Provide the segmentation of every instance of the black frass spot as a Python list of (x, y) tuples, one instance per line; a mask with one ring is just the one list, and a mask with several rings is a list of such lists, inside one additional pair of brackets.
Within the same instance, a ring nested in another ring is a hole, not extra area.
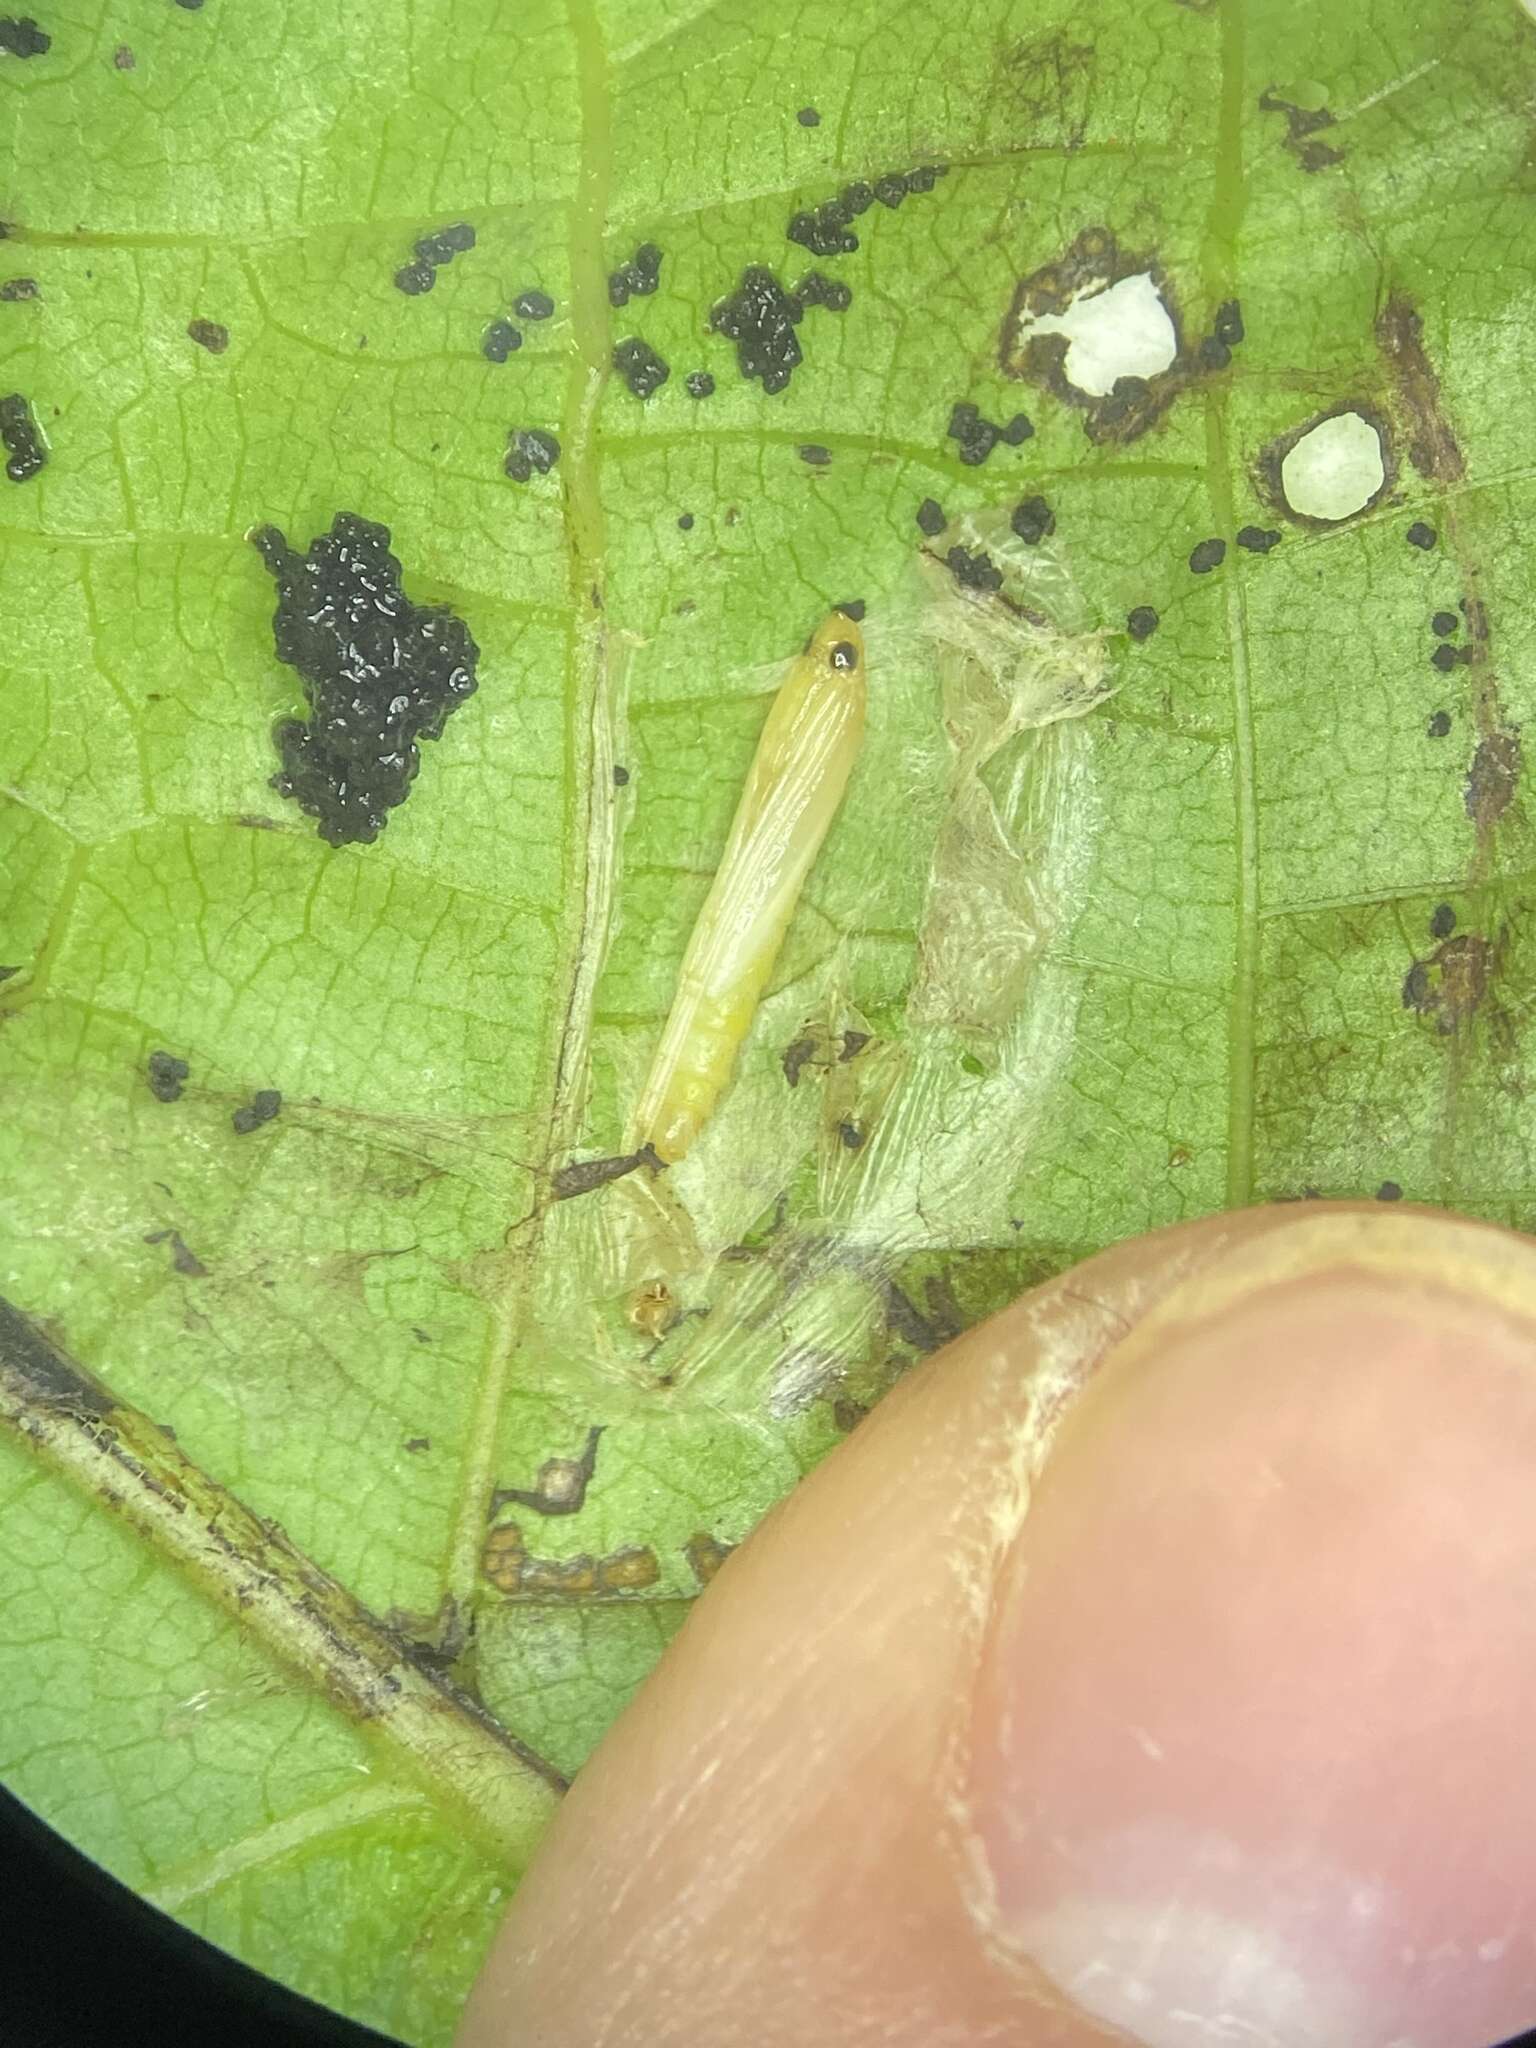
[(229, 329), (220, 323), (198, 317), (188, 323), (186, 331), (189, 338), (200, 347), (213, 354), (222, 354), (229, 348)]
[(426, 262), (417, 261), (403, 266), (394, 273), (393, 281), (396, 288), (406, 296), (421, 295), (434, 289), (436, 274), (434, 266)]
[(689, 373), (685, 381), (685, 389), (690, 397), (701, 400), (712, 395), (715, 390), (715, 380), (710, 373), (701, 370)]
[(120, 72), (131, 71), (136, 68), (136, 57), (130, 46), (120, 45), (115, 48), (112, 60), (114, 68)]
[(231, 1118), (232, 1127), (237, 1135), (247, 1135), (274, 1119), (281, 1111), (282, 1097), (278, 1090), (265, 1089), (257, 1091), (249, 1104), (234, 1111)]
[(931, 498), (925, 498), (918, 507), (915, 516), (918, 527), (928, 537), (936, 537), (943, 529), (947, 522), (944, 512), (937, 502)]
[(898, 174), (887, 174), (875, 180), (873, 186), (874, 197), (888, 209), (895, 210), (901, 205), (908, 193), (908, 186), (905, 176)]
[(612, 355), (613, 366), (621, 375), (632, 394), (639, 400), (645, 401), (666, 382), (670, 373), (669, 365), (640, 337), (630, 337), (615, 345)]
[(1442, 640), (1453, 636), (1459, 631), (1460, 621), (1457, 614), (1449, 611), (1437, 611), (1433, 616), (1431, 623), (1432, 631)]
[(1199, 343), (1198, 356), (1201, 367), (1207, 371), (1216, 372), (1224, 370), (1230, 366), (1232, 358), (1230, 347), (1212, 335)]
[(1458, 648), (1448, 643), (1443, 642), (1436, 646), (1430, 658), (1432, 666), (1441, 674), (1448, 674), (1461, 663), (1470, 650)]
[(51, 38), (32, 17), (0, 17), (0, 51), (22, 59), (45, 55), (51, 46)]
[(1262, 529), (1253, 525), (1244, 525), (1235, 536), (1237, 545), (1249, 552), (1265, 555), (1281, 543), (1282, 536), (1280, 532), (1272, 529)]
[(856, 252), (860, 240), (850, 227), (854, 209), (845, 197), (839, 196), (812, 210), (804, 210), (793, 215), (786, 228), (786, 237), (817, 256), (829, 257)]
[(840, 196), (841, 204), (850, 217), (858, 217), (869, 210), (875, 199), (873, 187), (864, 181), (855, 181), (843, 189)]
[(0, 398), (0, 442), (7, 454), (6, 475), (13, 482), (22, 483), (34, 477), (47, 462), (47, 450), (36, 422), (31, 405), (21, 394), (13, 393)]
[(766, 394), (783, 390), (803, 358), (795, 330), (805, 311), (800, 299), (786, 291), (772, 272), (761, 266), (751, 266), (744, 271), (737, 290), (712, 308), (711, 325), (736, 343), (739, 370), (744, 379), (759, 379)]
[(1456, 912), (1450, 904), (1442, 902), (1434, 908), (1429, 921), (1430, 934), (1439, 941), (1450, 936), (1455, 929), (1457, 922)]
[(695, 523), (694, 515), (690, 512), (685, 512), (677, 518), (677, 525), (680, 531), (691, 531)]
[(983, 417), (975, 404), (967, 402), (953, 404), (945, 435), (959, 444), (959, 461), (968, 466), (978, 466), (985, 462), (998, 442), (1019, 445), (1032, 436), (1034, 429), (1031, 421), (1023, 414), (1014, 415), (1004, 427)]
[(1422, 521), (1414, 521), (1407, 530), (1405, 538), (1410, 545), (1426, 551), (1435, 548), (1439, 536), (1433, 527)]
[(813, 467), (825, 467), (833, 461), (831, 451), (822, 444), (801, 444), (796, 451), (802, 461)]
[(1002, 587), (1002, 572), (984, 551), (969, 552), (963, 546), (955, 545), (948, 550), (945, 558), (946, 564), (956, 581), (964, 588), (984, 592), (996, 591)]
[(1375, 1199), (1384, 1202), (1395, 1202), (1401, 1200), (1403, 1196), (1403, 1190), (1400, 1184), (1391, 1180), (1384, 1180), (1376, 1190)]
[(184, 11), (201, 11), (205, 0), (173, 0), (173, 3)]
[(514, 302), (514, 311), (523, 319), (536, 322), (551, 318), (555, 310), (555, 303), (549, 295), (538, 289), (532, 289), (521, 292)]
[(808, 273), (794, 286), (793, 295), (805, 308), (819, 306), (834, 312), (842, 312), (851, 304), (852, 290), (846, 283), (829, 279), (819, 272), (813, 271)]
[(1127, 630), (1133, 641), (1142, 642), (1148, 639), (1157, 629), (1160, 622), (1158, 613), (1152, 606), (1142, 605), (1132, 609), (1127, 617)]
[(36, 280), (30, 277), (20, 276), (0, 282), (0, 302), (12, 303), (35, 300), (40, 297), (40, 290)]
[(1201, 542), (1189, 553), (1188, 564), (1191, 572), (1198, 575), (1208, 573), (1221, 565), (1226, 556), (1226, 543), (1219, 538), (1212, 538)]
[(422, 237), (414, 245), (414, 253), (418, 260), (437, 266), (450, 262), (456, 254), (466, 252), (474, 248), (476, 243), (476, 231), (470, 223), (460, 221)]
[(615, 764), (612, 771), (612, 777), (615, 787), (621, 788), (627, 786), (631, 778), (629, 769), (625, 766), (619, 764)]
[(819, 112), (814, 106), (806, 106), (798, 110), (796, 117), (798, 124), (805, 128), (814, 128), (820, 125), (821, 117)]
[(464, 623), (448, 607), (416, 605), (403, 593), (400, 562), (389, 552), (390, 529), (343, 510), (301, 557), (274, 526), (262, 527), (251, 537), (278, 586), (273, 623), (276, 655), (301, 676), (311, 720), (283, 719), (273, 729), (283, 768), (270, 785), (318, 820), (319, 835), (332, 845), (373, 842), (386, 824), (388, 811), (406, 800), (420, 767), (418, 741), (440, 738), (447, 718), (474, 691), (479, 650)]
[(1438, 739), (1448, 736), (1453, 726), (1449, 710), (1441, 709), (1434, 712), (1427, 721), (1426, 730), (1427, 736)]
[(183, 1092), (183, 1085), (190, 1075), (189, 1063), (162, 1050), (150, 1051), (147, 1061), (147, 1080), (151, 1092), (161, 1103), (170, 1103), (179, 1099)]
[(492, 363), (504, 363), (508, 357), (522, 346), (523, 338), (521, 331), (509, 320), (497, 319), (488, 326), (482, 338), (481, 351), (484, 357)]
[(1032, 422), (1027, 415), (1021, 413), (1013, 415), (1001, 430), (1001, 439), (1008, 445), (1017, 446), (1022, 444), (1033, 436), (1035, 430)]
[(1019, 539), (1029, 545), (1035, 545), (1055, 531), (1056, 524), (1055, 515), (1048, 502), (1043, 497), (1035, 496), (1021, 501), (1015, 506), (1010, 521), (1011, 529)]
[(609, 275), (608, 294), (611, 305), (618, 307), (624, 305), (632, 295), (647, 296), (654, 294), (658, 287), (663, 254), (659, 247), (651, 242), (638, 246), (631, 258)]
[(862, 623), (867, 611), (866, 600), (853, 600), (841, 603), (834, 607), (838, 613), (855, 623)]
[(865, 1134), (853, 1121), (845, 1119), (838, 1124), (838, 1136), (841, 1143), (846, 1149), (853, 1150), (861, 1149), (867, 1140)]
[(506, 475), (516, 482), (527, 483), (535, 473), (547, 474), (559, 459), (560, 447), (557, 437), (548, 431), (536, 428), (516, 428), (509, 431), (509, 443), (503, 466)]
[(1213, 335), (1216, 340), (1229, 348), (1240, 345), (1246, 337), (1239, 300), (1231, 299), (1221, 303), (1217, 309), (1213, 324)]

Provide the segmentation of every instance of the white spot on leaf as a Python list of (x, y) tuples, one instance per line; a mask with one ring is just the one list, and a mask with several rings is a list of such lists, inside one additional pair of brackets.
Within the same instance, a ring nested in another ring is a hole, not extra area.
[(1281, 462), (1281, 485), (1288, 506), (1300, 516), (1329, 521), (1343, 520), (1363, 510), (1381, 490), (1385, 481), (1385, 458), (1379, 429), (1359, 413), (1351, 411), (1325, 418), (1293, 444)]
[(1121, 377), (1150, 378), (1170, 368), (1177, 354), (1177, 336), (1171, 314), (1151, 274), (1140, 273), (1077, 295), (1063, 314), (1021, 314), (1014, 344), (1021, 351), (1033, 335), (1060, 333), (1069, 337), (1063, 371), (1068, 381), (1088, 396), (1107, 397)]

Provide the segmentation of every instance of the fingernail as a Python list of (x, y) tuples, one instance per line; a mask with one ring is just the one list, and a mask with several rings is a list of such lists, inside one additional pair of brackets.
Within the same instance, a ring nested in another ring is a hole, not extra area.
[(989, 1932), (1034, 1961), (1085, 2011), (1158, 2048), (1223, 2040), (1330, 2048), (1486, 2042), (1519, 2029), (1536, 2011), (1536, 1777), (1527, 1764), (1536, 1675), (1536, 1327), (1527, 1272), (1479, 1283), (1475, 1249), (1391, 1275), (1382, 1259), (1276, 1280), (1277, 1266), (1165, 1309), (1110, 1356), (1061, 1431), (999, 1580), (974, 1709), (971, 1792)]

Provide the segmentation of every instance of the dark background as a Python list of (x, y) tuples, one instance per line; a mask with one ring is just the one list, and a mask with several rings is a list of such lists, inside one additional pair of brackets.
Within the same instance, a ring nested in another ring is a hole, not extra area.
[(0, 1787), (0, 2042), (7, 2048), (115, 2048), (138, 2041), (233, 2048), (399, 2048), (389, 2038), (347, 2021), (275, 1984), (178, 1926), (75, 1851)]

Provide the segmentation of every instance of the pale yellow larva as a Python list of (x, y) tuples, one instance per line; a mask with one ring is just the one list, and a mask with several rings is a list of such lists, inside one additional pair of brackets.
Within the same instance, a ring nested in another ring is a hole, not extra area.
[(833, 612), (796, 657), (771, 706), (740, 798), (720, 867), (690, 937), (670, 1013), (635, 1115), (635, 1144), (650, 1147), (667, 1165), (682, 1159), (724, 1090), (808, 874), (836, 814), (862, 741), (866, 706), (863, 640), (853, 619)]

